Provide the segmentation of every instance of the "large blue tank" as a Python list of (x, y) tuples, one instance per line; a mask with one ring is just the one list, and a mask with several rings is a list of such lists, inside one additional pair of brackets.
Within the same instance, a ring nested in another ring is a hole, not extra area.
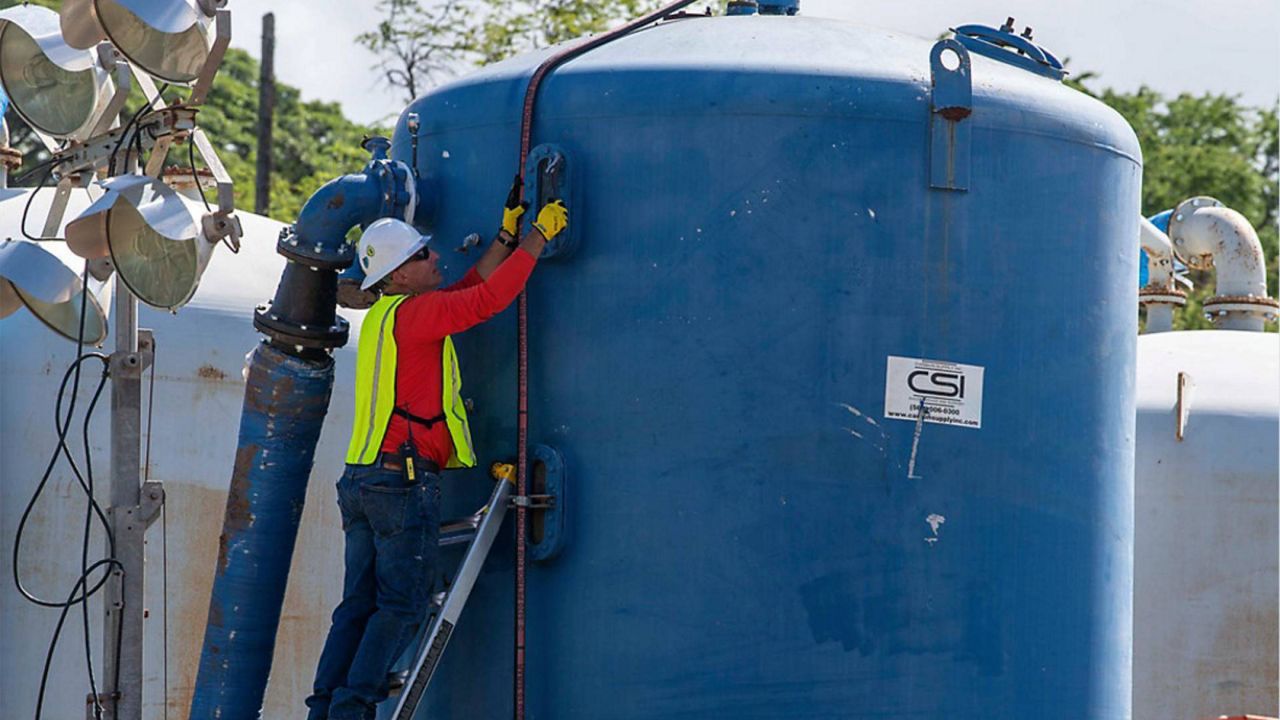
[[(529, 718), (781, 718), (1116, 719), (1129, 717), (1131, 619), (1136, 237), (1142, 164), (1136, 138), (1120, 116), (1006, 49), (967, 52), (957, 71), (931, 67), (933, 42), (839, 22), (799, 17), (684, 18), (635, 33), (562, 66), (542, 86), (533, 141), (561, 149), (575, 251), (542, 261), (529, 285), (531, 441), (558, 449), (566, 468), (564, 547), (529, 570)], [(458, 276), (476, 256), (453, 251), (470, 232), (491, 236), (518, 156), (521, 107), (528, 79), (547, 52), (491, 66), (415, 101), (397, 124), (392, 156), (411, 161), (408, 112), (422, 119), (416, 158), (429, 197), (417, 216)], [(513, 559), (508, 525), (460, 621), (420, 718), (509, 716), (511, 704)], [(459, 339), (477, 444), (486, 461), (515, 454), (515, 314), (513, 310)], [(478, 469), (446, 480), (446, 515), (472, 511), (489, 490)]]

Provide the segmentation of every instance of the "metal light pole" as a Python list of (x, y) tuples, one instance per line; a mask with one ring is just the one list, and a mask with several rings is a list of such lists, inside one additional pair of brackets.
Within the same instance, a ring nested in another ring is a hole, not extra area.
[(112, 383), (111, 414), (111, 465), (110, 506), (106, 511), (120, 566), (114, 566), (106, 589), (104, 635), (103, 717), (109, 720), (142, 720), (144, 586), (144, 539), (146, 530), (157, 516), (164, 502), (164, 493), (160, 482), (143, 483), (141, 463), (141, 375), (153, 360), (153, 339), (149, 330), (139, 330), (137, 324), (138, 301), (118, 275), (115, 281), (115, 352), (109, 357)]

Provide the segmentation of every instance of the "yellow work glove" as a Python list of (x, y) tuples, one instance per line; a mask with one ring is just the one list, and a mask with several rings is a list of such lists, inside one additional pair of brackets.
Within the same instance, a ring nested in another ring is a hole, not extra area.
[(529, 205), (521, 199), (523, 187), (522, 176), (517, 174), (508, 195), (503, 211), (502, 230), (512, 237), (518, 239), (520, 221)]
[(537, 218), (533, 225), (543, 236), (549, 242), (566, 228), (568, 220), (568, 211), (561, 199), (553, 199), (540, 210)]

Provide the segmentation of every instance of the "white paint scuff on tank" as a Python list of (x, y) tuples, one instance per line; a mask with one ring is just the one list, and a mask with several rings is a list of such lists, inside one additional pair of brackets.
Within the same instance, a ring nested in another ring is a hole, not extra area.
[(925, 541), (931, 545), (937, 543), (939, 536), (939, 529), (946, 521), (945, 517), (936, 513), (931, 513), (925, 518), (925, 522), (930, 526), (932, 533), (932, 537), (926, 537)]
[[(862, 412), (857, 408), (847, 403), (836, 403), (860, 421), (870, 425), (878, 436), (875, 440), (869, 440), (861, 433), (851, 427), (844, 427), (843, 429), (860, 440), (866, 440), (883, 456), (887, 451), (887, 437), (883, 429), (874, 418)], [(869, 429), (863, 428), (864, 433)]]

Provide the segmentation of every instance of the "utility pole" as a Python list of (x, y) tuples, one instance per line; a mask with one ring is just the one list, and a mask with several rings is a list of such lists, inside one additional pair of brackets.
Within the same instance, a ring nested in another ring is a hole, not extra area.
[(274, 13), (266, 13), (262, 19), (262, 44), (259, 89), (257, 154), (254, 213), (265, 215), (269, 212), (270, 179), (272, 168), (272, 132), (274, 113), (274, 107), (276, 99), (273, 62), (275, 40), (274, 29)]

